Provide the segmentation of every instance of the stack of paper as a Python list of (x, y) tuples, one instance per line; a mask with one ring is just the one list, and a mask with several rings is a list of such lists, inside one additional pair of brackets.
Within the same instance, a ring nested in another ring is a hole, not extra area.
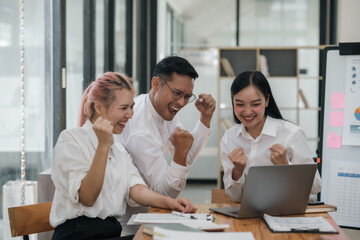
[(186, 226), (207, 231), (219, 231), (230, 227), (229, 224), (217, 224), (213, 222), (214, 218), (213, 214), (183, 214), (179, 215), (173, 214), (169, 214), (163, 213), (165, 214), (145, 213), (141, 213), (137, 214), (134, 214), (130, 219), (127, 224), (129, 225), (144, 224), (161, 224), (180, 223)]
[(176, 224), (172, 223), (168, 224), (164, 223), (162, 224), (145, 224), (143, 227), (143, 233), (153, 236), (153, 231), (155, 227), (159, 227), (164, 229), (180, 231), (200, 232), (201, 232), (201, 230), (189, 227), (182, 224)]
[(153, 239), (156, 240), (181, 240), (185, 239), (198, 240), (238, 240), (240, 239), (245, 240), (256, 240), (251, 232), (217, 232), (213, 233), (203, 232), (198, 232), (178, 231), (172, 230), (160, 228), (161, 227), (156, 227), (154, 228)]
[(319, 233), (338, 233), (328, 221), (326, 221), (324, 217), (275, 217), (265, 214), (264, 215), (264, 219), (268, 225), (271, 230), (275, 232), (298, 232)]

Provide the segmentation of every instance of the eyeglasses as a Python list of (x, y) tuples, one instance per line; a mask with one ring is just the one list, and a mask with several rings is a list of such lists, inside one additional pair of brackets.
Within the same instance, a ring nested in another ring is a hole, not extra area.
[(187, 103), (193, 102), (196, 98), (197, 97), (193, 94), (185, 94), (182, 92), (177, 90), (173, 90), (164, 79), (160, 78), (159, 78), (161, 81), (165, 83), (170, 90), (171, 90), (173, 99), (177, 101), (178, 100), (182, 98), (184, 98), (185, 102), (189, 102)]

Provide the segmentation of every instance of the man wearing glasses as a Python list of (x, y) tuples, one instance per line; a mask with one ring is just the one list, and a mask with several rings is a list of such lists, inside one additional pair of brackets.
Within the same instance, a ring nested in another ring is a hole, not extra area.
[[(123, 132), (119, 138), (132, 157), (135, 165), (138, 169), (143, 178), (150, 188), (158, 193), (176, 198), (185, 187), (190, 168), (209, 138), (210, 132), (210, 124), (216, 105), (214, 98), (208, 94), (199, 94), (198, 98), (193, 94), (194, 82), (198, 74), (191, 64), (186, 59), (176, 56), (171, 56), (163, 59), (156, 65), (151, 83), (151, 89), (149, 93), (141, 95), (135, 98), (134, 114), (127, 124)], [(194, 101), (196, 107), (200, 113), (200, 118), (194, 129), (191, 133), (184, 129), (176, 114), (186, 105)], [(169, 166), (165, 157), (167, 150), (172, 154), (172, 160)]]

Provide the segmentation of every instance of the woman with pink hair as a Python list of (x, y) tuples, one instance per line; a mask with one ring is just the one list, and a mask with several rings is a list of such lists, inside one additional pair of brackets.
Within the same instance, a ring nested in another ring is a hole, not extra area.
[(60, 134), (52, 156), (52, 177), (55, 187), (55, 193), (50, 215), (50, 224), (56, 228), (52, 239), (56, 240), (63, 239), (119, 239), (122, 229), (119, 220), (125, 212), (127, 205), (132, 206), (142, 205), (166, 208), (183, 212), (193, 212), (197, 210), (187, 198), (174, 199), (156, 193), (148, 189), (132, 162), (131, 157), (120, 143), (115, 142), (113, 134), (121, 134), (128, 120), (133, 116), (134, 96), (134, 90), (128, 78), (122, 74), (111, 72), (107, 72), (90, 84), (83, 94), (78, 128), (65, 130)]

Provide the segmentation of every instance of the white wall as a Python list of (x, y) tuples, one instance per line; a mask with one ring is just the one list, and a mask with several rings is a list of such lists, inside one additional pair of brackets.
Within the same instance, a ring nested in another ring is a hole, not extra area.
[(337, 35), (338, 42), (360, 42), (360, 29), (358, 25), (360, 21), (360, 0), (338, 0), (338, 18)]

